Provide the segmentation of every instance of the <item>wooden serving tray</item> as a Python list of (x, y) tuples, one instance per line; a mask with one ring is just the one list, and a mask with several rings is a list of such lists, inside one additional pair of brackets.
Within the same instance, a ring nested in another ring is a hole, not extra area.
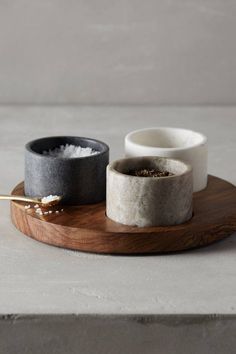
[[(194, 216), (190, 221), (184, 224), (170, 227), (149, 227), (141, 228), (122, 225), (114, 222), (107, 218), (105, 214), (105, 203), (94, 204), (75, 207), (64, 207), (64, 212), (57, 214), (54, 213), (49, 215), (41, 216), (36, 215), (34, 209), (25, 210), (24, 203), (16, 202), (11, 202), (11, 215), (13, 224), (23, 233), (39, 241), (52, 245), (69, 249), (91, 252), (115, 254), (135, 254), (162, 253), (180, 251), (192, 248), (208, 245), (216, 241), (223, 239), (236, 231), (236, 187), (229, 183), (219, 178), (213, 176), (209, 176), (208, 187), (203, 191), (194, 194)], [(23, 182), (13, 190), (12, 194), (23, 195), (24, 191)]]

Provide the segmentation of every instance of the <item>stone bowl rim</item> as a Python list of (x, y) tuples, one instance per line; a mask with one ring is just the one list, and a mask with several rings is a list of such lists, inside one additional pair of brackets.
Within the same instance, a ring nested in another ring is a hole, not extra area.
[[(123, 178), (130, 178), (138, 180), (142, 180), (142, 179), (155, 181), (157, 182), (163, 179), (174, 179), (182, 177), (191, 173), (192, 175), (193, 170), (192, 166), (189, 164), (184, 162), (184, 161), (177, 159), (163, 157), (157, 156), (140, 156), (136, 157), (130, 157), (126, 158), (118, 159), (109, 163), (107, 167), (107, 171), (111, 172), (117, 175), (123, 176)], [(155, 159), (163, 160), (174, 161), (179, 163), (186, 167), (186, 169), (184, 172), (170, 176), (159, 177), (155, 177), (149, 176), (151, 177), (145, 177), (135, 176), (123, 173), (118, 171), (115, 167), (115, 166), (118, 162), (132, 160), (141, 160), (143, 159), (146, 158), (150, 160), (157, 160)]]
[[(105, 142), (95, 139), (86, 137), (78, 136), (65, 135), (61, 136), (62, 135), (58, 136), (48, 136), (32, 140), (25, 144), (25, 150), (27, 151), (33, 155), (39, 157), (37, 158), (47, 159), (51, 160), (72, 161), (97, 158), (107, 153), (109, 153), (110, 148), (109, 147)], [(56, 138), (63, 139), (74, 138), (72, 139), (88, 140), (96, 143), (101, 146), (102, 146), (103, 150), (98, 152), (97, 154), (85, 156), (83, 157), (58, 157), (54, 156), (44, 155), (35, 151), (32, 149), (32, 145), (37, 142), (39, 142), (45, 140), (55, 139)]]
[[(207, 144), (208, 140), (207, 136), (203, 134), (200, 132), (190, 129), (174, 127), (157, 126), (155, 127), (151, 127), (134, 130), (128, 133), (125, 137), (125, 144), (129, 144), (138, 147), (142, 147), (143, 149), (150, 150), (150, 149), (160, 151), (169, 151), (167, 152), (176, 151), (189, 151), (198, 147), (203, 146)], [(182, 131), (193, 133), (199, 136), (200, 140), (199, 142), (192, 144), (188, 146), (176, 147), (163, 147), (156, 145), (158, 146), (151, 146), (144, 144), (138, 143), (132, 140), (134, 134), (139, 133), (151, 131), (156, 131), (155, 130), (172, 131), (174, 130), (179, 132)]]

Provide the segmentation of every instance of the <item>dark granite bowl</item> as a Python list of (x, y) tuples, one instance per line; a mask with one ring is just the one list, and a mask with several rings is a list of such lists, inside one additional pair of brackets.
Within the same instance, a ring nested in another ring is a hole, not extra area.
[[(25, 195), (33, 197), (42, 197), (50, 195), (62, 195), (64, 204), (76, 205), (83, 204), (90, 204), (99, 202), (105, 200), (106, 194), (106, 167), (109, 162), (109, 147), (103, 142), (93, 139), (81, 137), (63, 136), (57, 137), (48, 137), (35, 140), (28, 143), (25, 147)], [(43, 155), (43, 151), (55, 148), (67, 144), (71, 144), (83, 147), (89, 147), (100, 152), (98, 154), (79, 158), (72, 158), (52, 157), (47, 155)]]

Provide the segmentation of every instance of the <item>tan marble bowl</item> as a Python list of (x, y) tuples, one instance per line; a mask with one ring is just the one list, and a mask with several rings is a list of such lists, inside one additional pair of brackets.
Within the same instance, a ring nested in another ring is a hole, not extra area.
[[(192, 205), (193, 183), (192, 167), (181, 161), (172, 159), (157, 157), (137, 157), (118, 160), (113, 162), (107, 166), (107, 196), (106, 213), (108, 217), (114, 221), (122, 224), (141, 227), (156, 226), (169, 226), (183, 223), (191, 219), (192, 215)], [(129, 174), (131, 170), (145, 169), (157, 169), (161, 171), (167, 171), (174, 175), (164, 177), (141, 177), (133, 176)]]

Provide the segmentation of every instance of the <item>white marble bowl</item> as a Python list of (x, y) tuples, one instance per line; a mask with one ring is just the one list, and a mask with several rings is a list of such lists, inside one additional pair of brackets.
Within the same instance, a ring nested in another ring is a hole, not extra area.
[[(192, 216), (192, 199), (193, 187), (192, 170), (191, 166), (181, 161), (171, 159), (156, 157), (136, 157), (132, 158), (118, 160), (107, 166), (107, 194), (106, 213), (108, 217), (114, 221), (122, 224), (141, 227), (156, 226), (167, 226), (181, 224), (189, 220)], [(161, 171), (168, 171), (174, 175), (164, 177), (138, 177), (129, 174), (132, 171), (141, 169), (153, 169)]]
[(160, 127), (150, 128), (133, 131), (125, 136), (125, 153), (126, 157), (145, 156), (157, 156), (178, 159), (183, 161), (191, 165), (193, 169), (193, 186), (194, 193), (204, 189), (207, 185), (207, 157), (208, 153), (207, 150), (207, 139), (203, 134), (193, 131), (185, 129)]

